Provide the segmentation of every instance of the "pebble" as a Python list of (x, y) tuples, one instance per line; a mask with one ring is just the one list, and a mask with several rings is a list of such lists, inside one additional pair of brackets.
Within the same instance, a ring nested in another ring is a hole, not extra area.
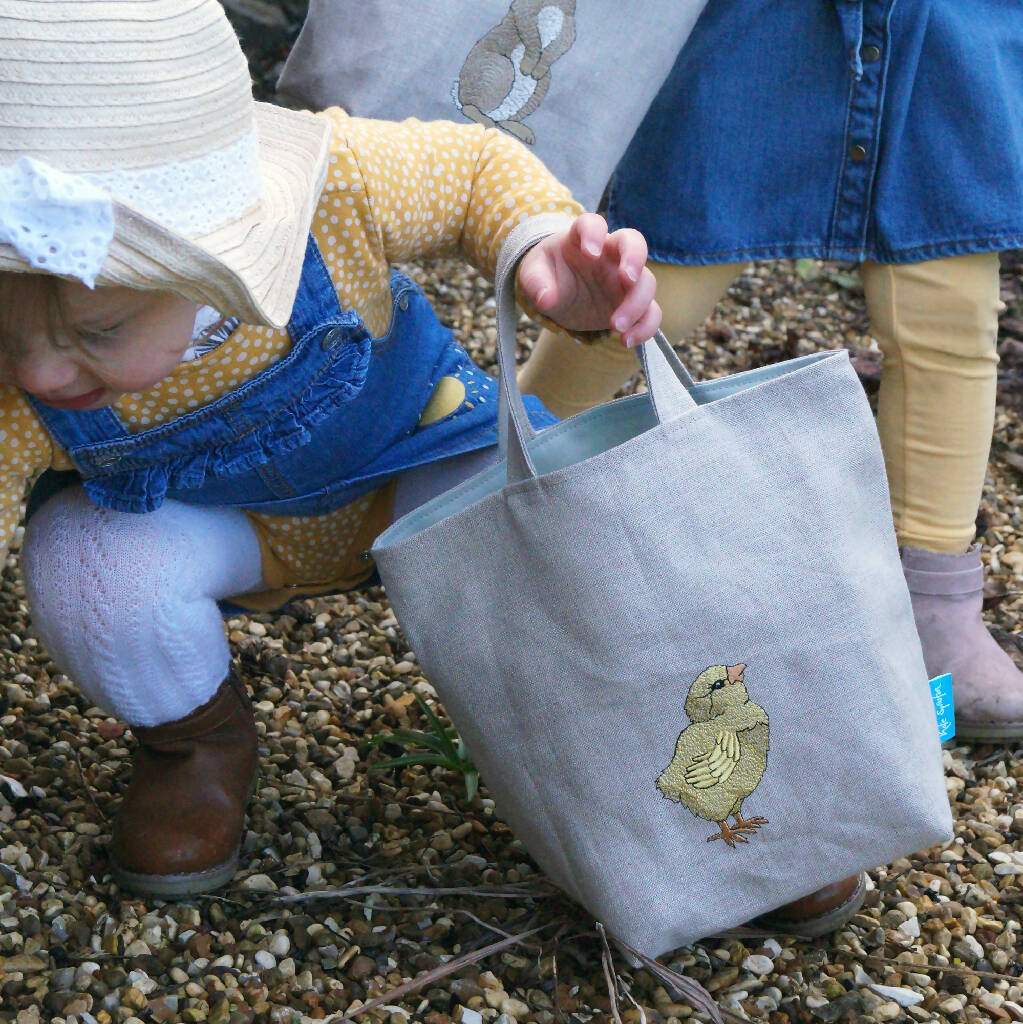
[(431, 838), (430, 844), (432, 848), (441, 852), (446, 852), (451, 850), (454, 845), (454, 841), (450, 833), (446, 832), (439, 832)]
[(755, 954), (747, 957), (742, 964), (742, 969), (757, 975), (765, 975), (770, 973), (774, 968), (774, 963), (768, 956)]
[(179, 999), (175, 996), (168, 995), (151, 1000), (148, 1004), (147, 1009), (152, 1018), (159, 1024), (169, 1024), (177, 1019)]
[[(56, 970), (53, 974), (52, 979), (52, 989), (57, 992), (69, 990), (73, 986), (77, 972), (76, 968), (69, 967)], [(5, 963), (5, 969), (9, 970), (10, 959)]]
[(253, 959), (257, 966), (264, 970), (272, 969), (277, 966), (277, 960), (273, 953), (266, 950), (257, 950), (253, 955)]
[(966, 962), (972, 964), (984, 957), (984, 950), (982, 946), (973, 935), (967, 934), (958, 942), (952, 946), (952, 951), (958, 956)]
[[(84, 990), (91, 984), (93, 976), (100, 969), (100, 965), (96, 962), (86, 961), (78, 965), (74, 977), (74, 987)], [(9, 969), (9, 960), (6, 969)]]
[(3, 971), (8, 974), (15, 972), (32, 973), (47, 970), (48, 962), (37, 956), (29, 954), (16, 954), (5, 959), (2, 965)]
[(520, 1000), (512, 997), (507, 997), (501, 1001), (498, 1007), (501, 1013), (518, 1020), (526, 1020), (530, 1015), (530, 1010), (527, 1004)]
[(902, 1012), (902, 1006), (897, 1002), (891, 1001), (883, 1003), (872, 1011), (872, 1015), (876, 1020), (887, 1021), (897, 1018)]
[(907, 1007), (914, 1006), (924, 1001), (924, 995), (910, 989), (871, 983), (870, 987), (873, 992), (901, 1007)]
[(278, 887), (274, 881), (266, 874), (254, 874), (243, 880), (242, 884), (243, 888), (250, 890), (271, 891), (276, 891)]
[(158, 987), (158, 983), (150, 977), (145, 972), (138, 970), (134, 970), (129, 973), (127, 979), (129, 984), (147, 996)]

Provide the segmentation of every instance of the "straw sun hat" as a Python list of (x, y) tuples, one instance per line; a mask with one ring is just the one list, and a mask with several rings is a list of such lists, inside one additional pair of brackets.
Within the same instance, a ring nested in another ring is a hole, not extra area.
[(0, 271), (48, 272), (94, 284), (173, 291), (253, 323), (284, 324), (289, 318), (303, 260), (309, 226), (325, 176), (330, 130), (324, 118), (253, 102), (246, 61), (218, 0), (0, 0)]

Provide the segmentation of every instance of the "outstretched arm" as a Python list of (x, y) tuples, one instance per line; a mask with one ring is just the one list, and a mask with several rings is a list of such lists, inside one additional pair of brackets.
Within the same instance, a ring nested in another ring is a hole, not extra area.
[(392, 262), (461, 252), (492, 280), (501, 247), (511, 230), (525, 218), (557, 212), (578, 220), (569, 228), (542, 241), (523, 259), (519, 273), (519, 295), (528, 309), (577, 334), (618, 328), (627, 333), (629, 345), (647, 340), (659, 324), (660, 312), (653, 300), (653, 275), (643, 268), (647, 246), (637, 231), (625, 230), (609, 234), (603, 218), (585, 212), (534, 154), (499, 130), (444, 122), (388, 122), (357, 119), (336, 108), (324, 113), (335, 125), (334, 163), (318, 215), (329, 216), (342, 237), (364, 237), (371, 242), (366, 256), (382, 274)]

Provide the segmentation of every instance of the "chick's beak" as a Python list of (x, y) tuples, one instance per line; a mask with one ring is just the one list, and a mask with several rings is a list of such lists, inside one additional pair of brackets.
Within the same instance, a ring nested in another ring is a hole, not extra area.
[(727, 676), (729, 683), (741, 682), (743, 678), (743, 674), (746, 667), (747, 666), (742, 663), (727, 667)]

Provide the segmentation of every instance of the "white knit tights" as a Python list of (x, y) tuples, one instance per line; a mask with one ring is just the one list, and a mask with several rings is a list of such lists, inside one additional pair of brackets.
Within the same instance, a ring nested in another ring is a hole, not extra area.
[[(217, 601), (263, 587), (258, 539), (243, 511), (195, 507), (168, 500), (154, 513), (136, 515), (107, 510), (92, 504), (79, 486), (57, 493), (34, 515), (26, 529), (21, 564), (35, 629), (55, 661), (95, 704), (133, 725), (154, 726), (182, 718), (211, 698), (228, 672), (230, 654)], [(488, 465), (497, 455), (493, 447), (409, 471), (398, 478), (395, 512), (402, 515)]]
[(217, 600), (256, 589), (262, 584), (259, 542), (243, 511), (202, 508), (169, 501), (151, 514), (135, 515), (108, 510), (92, 504), (79, 487), (60, 492), (34, 515), (26, 530), (21, 562), (34, 627), (55, 661), (95, 704), (133, 725), (152, 726), (179, 719), (209, 700), (227, 675), (230, 655)]

